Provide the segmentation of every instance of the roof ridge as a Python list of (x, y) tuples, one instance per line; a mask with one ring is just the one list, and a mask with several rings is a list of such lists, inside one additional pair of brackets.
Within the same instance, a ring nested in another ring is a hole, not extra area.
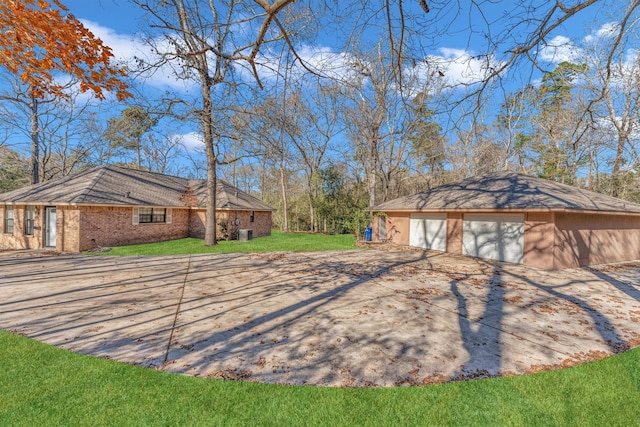
[(217, 181), (221, 182), (226, 191), (226, 188), (231, 188), (235, 190), (238, 193), (246, 194), (248, 196), (256, 198), (247, 192), (242, 190), (236, 186), (231, 184), (230, 182), (221, 178), (218, 178)]
[(580, 194), (586, 197), (595, 197), (613, 200), (623, 204), (623, 205), (640, 206), (640, 203), (618, 198), (613, 196), (586, 188), (573, 184), (569, 184), (538, 176), (515, 172), (510, 172), (510, 174), (521, 176), (537, 181), (541, 181), (550, 185), (566, 189)]
[(87, 173), (91, 172), (95, 169), (95, 175), (92, 179), (90, 183), (78, 196), (74, 197), (75, 201), (78, 202), (82, 201), (87, 194), (90, 194), (93, 189), (98, 182), (100, 177), (104, 174), (104, 170), (110, 166), (108, 165), (100, 165), (95, 168), (89, 169)]
[(184, 177), (153, 171), (138, 169), (128, 167), (124, 166), (114, 165), (109, 164), (101, 166), (102, 167), (110, 169), (119, 169), (134, 173), (153, 175), (157, 176), (161, 179), (162, 178), (173, 178), (182, 180), (187, 182), (191, 179)]
[[(216, 187), (218, 187), (219, 185), (220, 191), (219, 195), (221, 201), (226, 199), (226, 202), (229, 204), (234, 203), (236, 206), (238, 201), (237, 192), (236, 192), (235, 196), (235, 202), (232, 201), (231, 196), (229, 193), (228, 188), (229, 186), (227, 182), (221, 178), (216, 178)], [(218, 195), (215, 197), (218, 198)], [(217, 190), (216, 188), (216, 192), (218, 192)], [(237, 188), (236, 191), (238, 191)]]
[(601, 193), (574, 185), (561, 183), (548, 179), (518, 172), (503, 172), (478, 175), (444, 184), (430, 189), (383, 202), (369, 208), (373, 210), (411, 210), (426, 211), (430, 210), (511, 209), (563, 209), (583, 211), (622, 212), (640, 213), (640, 204)]

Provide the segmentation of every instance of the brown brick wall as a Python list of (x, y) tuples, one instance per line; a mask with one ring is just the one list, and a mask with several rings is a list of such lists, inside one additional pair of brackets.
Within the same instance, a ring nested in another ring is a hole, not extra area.
[(43, 244), (42, 226), (44, 215), (44, 209), (40, 206), (36, 207), (34, 218), (34, 235), (24, 235), (25, 206), (17, 205), (14, 208), (14, 230), (13, 234), (9, 234), (5, 233), (4, 225), (5, 211), (6, 206), (0, 206), (0, 248), (9, 249), (35, 249), (42, 248)]
[(447, 252), (457, 254), (462, 254), (463, 242), (463, 226), (464, 228), (463, 213), (451, 212), (447, 216)]
[(398, 212), (388, 213), (388, 216), (374, 216), (372, 224), (372, 241), (381, 241), (381, 223), (384, 222), (385, 231), (383, 229), (384, 240), (389, 240), (396, 244), (409, 246), (409, 237), (410, 213)]
[(205, 210), (191, 210), (189, 220), (189, 236), (196, 238), (204, 238), (205, 234)]
[(132, 221), (133, 208), (109, 207), (79, 207), (79, 214), (80, 229), (79, 234), (79, 250), (83, 251), (93, 248), (96, 244), (100, 246), (117, 246), (142, 243), (148, 243), (189, 237), (189, 209), (172, 209), (172, 220), (171, 224), (163, 223), (148, 223), (134, 225)]
[[(196, 210), (191, 210), (189, 220), (189, 236), (196, 238), (204, 239), (205, 235), (205, 230), (206, 224), (205, 213), (207, 212), (203, 209)], [(219, 225), (222, 220), (227, 220), (227, 212), (223, 211), (217, 211), (216, 214), (216, 219)], [(216, 234), (219, 241), (223, 232), (218, 224)]]
[(555, 268), (564, 268), (634, 260), (640, 259), (640, 216), (634, 216), (594, 214), (572, 214), (564, 213), (555, 215)]
[[(598, 264), (636, 260), (640, 260), (640, 216), (570, 213), (532, 212), (525, 215), (524, 254), (523, 264), (544, 269), (561, 269)], [(409, 245), (410, 213), (390, 213), (386, 220), (386, 235), (392, 242), (402, 245)], [(447, 252), (461, 254), (462, 238), (462, 214), (449, 212), (447, 222)], [(374, 218), (372, 225), (374, 240), (378, 240), (379, 226), (378, 218)]]
[(59, 251), (63, 251), (76, 252), (88, 249), (89, 248), (82, 248), (80, 244), (80, 229), (79, 225), (80, 215), (80, 208), (73, 206), (58, 206), (56, 209), (56, 249)]
[[(76, 252), (92, 249), (96, 246), (114, 246), (170, 240), (192, 236), (192, 237), (204, 238), (204, 210), (180, 209), (172, 209), (172, 224), (158, 223), (132, 225), (133, 210), (129, 207), (95, 207), (57, 206), (57, 223), (56, 250)], [(44, 244), (44, 206), (38, 206), (35, 213), (35, 228), (33, 236), (24, 236), (24, 206), (14, 206), (14, 234), (4, 234), (4, 206), (0, 206), (0, 248), (13, 249), (33, 249), (42, 248)], [(240, 222), (239, 229), (252, 229), (254, 238), (271, 235), (271, 212), (255, 212), (253, 222), (250, 221), (250, 211), (238, 211), (237, 216)], [(230, 215), (235, 220), (235, 211), (218, 211), (218, 220), (225, 219)]]
[(271, 235), (272, 223), (272, 212), (254, 211), (254, 221), (250, 222), (250, 211), (238, 211), (238, 217), (240, 221), (239, 229), (253, 229), (253, 237), (262, 237)]
[(527, 213), (525, 217), (524, 230), (524, 255), (523, 264), (543, 269), (554, 269), (555, 224), (554, 223), (554, 213)]
[[(250, 223), (250, 211), (237, 211), (237, 218), (239, 221), (239, 229), (253, 229), (253, 237), (261, 237), (270, 235), (272, 226), (272, 213), (255, 211), (254, 214), (254, 221)], [(190, 237), (204, 238), (205, 232), (205, 209), (191, 210), (190, 227)], [(236, 211), (217, 211), (217, 217), (218, 225), (221, 220), (236, 219)], [(222, 233), (219, 224), (217, 230), (217, 235), (220, 240)]]

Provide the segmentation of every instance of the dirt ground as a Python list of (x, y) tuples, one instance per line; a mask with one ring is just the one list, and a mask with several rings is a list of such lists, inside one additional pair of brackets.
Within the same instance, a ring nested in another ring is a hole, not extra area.
[(103, 257), (35, 252), (0, 252), (0, 327), (69, 350), (186, 375), (275, 383), (352, 387), (415, 385), (482, 377), (520, 374), (565, 367), (602, 358), (640, 345), (640, 262), (593, 268), (548, 272), (526, 267), (433, 252), (382, 248), (366, 251), (208, 255), (161, 257)]

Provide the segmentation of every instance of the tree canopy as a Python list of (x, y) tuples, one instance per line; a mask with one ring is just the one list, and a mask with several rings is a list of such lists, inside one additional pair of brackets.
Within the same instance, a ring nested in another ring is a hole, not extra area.
[(29, 87), (30, 93), (34, 98), (42, 98), (48, 95), (59, 97), (64, 95), (64, 87), (56, 78), (59, 73), (68, 74), (79, 81), (80, 88), (83, 92), (91, 90), (99, 100), (105, 98), (105, 91), (113, 91), (119, 100), (123, 100), (131, 96), (123, 79), (127, 70), (112, 64), (113, 52), (97, 38), (57, 0), (52, 0), (53, 3), (39, 0), (1, 0), (0, 5), (0, 65), (19, 78), (22, 83)]

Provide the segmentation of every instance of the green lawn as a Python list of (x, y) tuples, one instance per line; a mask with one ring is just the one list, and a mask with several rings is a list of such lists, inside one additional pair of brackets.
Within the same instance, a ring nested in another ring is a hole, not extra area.
[(214, 246), (204, 246), (202, 239), (188, 238), (156, 243), (115, 247), (111, 251), (100, 253), (106, 255), (126, 256), (137, 255), (166, 255), (189, 254), (216, 253), (259, 252), (298, 251), (318, 251), (356, 249), (354, 235), (333, 235), (298, 233), (285, 233), (278, 231), (273, 231), (271, 236), (255, 238), (250, 241), (220, 241)]
[(640, 348), (605, 360), (560, 371), (547, 372), (535, 375), (453, 383), (433, 386), (378, 389), (338, 389), (255, 384), (180, 376), (75, 354), (0, 330), (0, 426), (63, 425), (91, 426), (106, 425), (264, 425), (283, 426), (344, 425), (544, 425), (615, 426), (638, 425), (640, 418)]

